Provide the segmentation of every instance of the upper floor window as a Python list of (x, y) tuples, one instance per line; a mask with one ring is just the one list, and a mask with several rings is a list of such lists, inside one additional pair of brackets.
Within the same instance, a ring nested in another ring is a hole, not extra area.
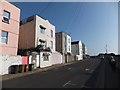
[(65, 35), (64, 38), (66, 44), (67, 42), (67, 40), (65, 39), (67, 39)]
[(4, 31), (2, 31), (1, 34), (1, 43), (3, 44), (7, 44), (8, 38), (8, 32)]
[(53, 41), (50, 41), (50, 48), (53, 49)]
[(45, 30), (46, 28), (40, 25), (40, 32), (43, 34), (45, 34)]
[(65, 45), (65, 51), (67, 51), (67, 45)]
[(6, 23), (9, 23), (10, 17), (10, 12), (9, 12), (5, 10), (3, 12), (3, 20), (2, 21)]
[(68, 48), (69, 52), (70, 50), (70, 45)]
[(70, 38), (68, 38), (68, 42), (70, 45)]
[(51, 30), (51, 37), (53, 37), (53, 30)]

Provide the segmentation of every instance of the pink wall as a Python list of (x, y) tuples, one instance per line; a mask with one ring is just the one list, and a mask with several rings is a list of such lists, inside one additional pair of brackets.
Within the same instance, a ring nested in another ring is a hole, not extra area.
[[(8, 2), (3, 0), (5, 2), (2, 2), (2, 5), (0, 7), (0, 30), (3, 30), (8, 32), (8, 43), (6, 44), (0, 44), (0, 48), (2, 48), (2, 51), (0, 51), (0, 54), (16, 55), (17, 55), (18, 43), (19, 29), (20, 14), (20, 9)], [(2, 22), (3, 12), (3, 10), (5, 10), (9, 12), (10, 12), (10, 19), (9, 24)]]
[(22, 56), (22, 64), (29, 64), (28, 60), (28, 56)]

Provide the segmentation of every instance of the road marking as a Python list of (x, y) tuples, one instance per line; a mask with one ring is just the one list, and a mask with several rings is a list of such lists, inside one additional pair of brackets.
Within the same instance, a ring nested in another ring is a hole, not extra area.
[(91, 69), (87, 68), (86, 67), (85, 71), (89, 71)]
[(69, 85), (76, 86), (78, 84), (68, 83)]
[(62, 86), (64, 87), (72, 81), (69, 81)]

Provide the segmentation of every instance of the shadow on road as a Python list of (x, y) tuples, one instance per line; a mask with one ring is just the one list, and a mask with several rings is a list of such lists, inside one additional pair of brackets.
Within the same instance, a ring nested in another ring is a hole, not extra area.
[(120, 88), (120, 70), (116, 69), (115, 71), (114, 68), (113, 69), (109, 63), (109, 59), (104, 59), (106, 60), (101, 60), (101, 62), (100, 63), (91, 75), (90, 77), (86, 82), (83, 87), (84, 88)]
[(98, 76), (100, 72), (99, 72), (101, 68), (103, 65), (103, 61), (102, 59), (99, 65), (98, 65), (96, 69), (95, 69), (91, 75), (91, 77), (85, 82), (87, 83), (85, 83), (83, 88), (95, 88), (98, 81)]

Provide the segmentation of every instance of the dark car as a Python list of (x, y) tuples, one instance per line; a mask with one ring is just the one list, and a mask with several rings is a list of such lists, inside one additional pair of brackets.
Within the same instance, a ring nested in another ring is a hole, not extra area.
[(112, 69), (114, 69), (115, 71), (116, 67), (116, 61), (112, 55), (110, 58), (110, 62)]

